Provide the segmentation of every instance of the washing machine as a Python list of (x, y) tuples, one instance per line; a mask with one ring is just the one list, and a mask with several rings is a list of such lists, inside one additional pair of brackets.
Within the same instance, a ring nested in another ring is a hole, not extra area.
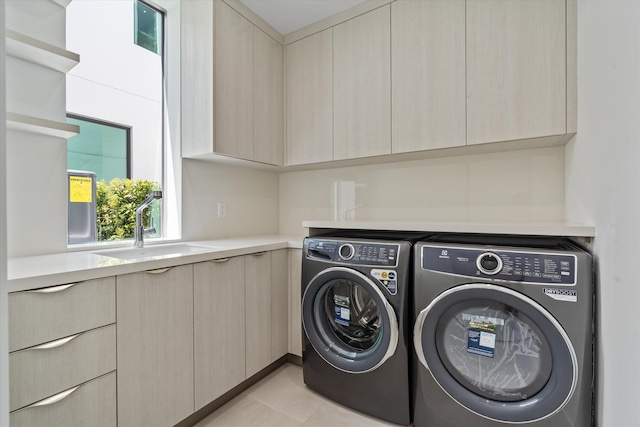
[(405, 239), (395, 240), (370, 239), (350, 236), (332, 237), (307, 237), (303, 244), (302, 276), (303, 368), (304, 383), (310, 388), (334, 401), (366, 414), (397, 424), (406, 425), (410, 424), (409, 343), (409, 287), (412, 270), (411, 242)]
[(415, 244), (415, 277), (413, 299), (413, 421), (415, 427), (492, 427), (516, 424), (532, 427), (586, 427), (592, 424), (593, 359), (593, 297), (592, 256), (568, 240), (557, 238), (511, 237), (472, 235), (440, 235)]

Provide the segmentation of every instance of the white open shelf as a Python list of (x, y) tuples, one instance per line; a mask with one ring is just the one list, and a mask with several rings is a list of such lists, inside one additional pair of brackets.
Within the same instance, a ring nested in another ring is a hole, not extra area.
[(6, 29), (6, 51), (7, 55), (29, 61), (61, 72), (66, 73), (78, 64), (80, 59), (79, 55), (77, 54), (9, 29)]
[(67, 139), (78, 134), (80, 130), (78, 126), (60, 122), (38, 118), (21, 114), (6, 111), (6, 120), (7, 128), (10, 129), (34, 133)]

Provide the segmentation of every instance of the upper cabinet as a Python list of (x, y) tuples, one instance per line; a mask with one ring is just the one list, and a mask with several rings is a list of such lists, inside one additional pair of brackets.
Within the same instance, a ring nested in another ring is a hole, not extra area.
[(284, 134), (283, 106), (284, 90), (283, 67), (283, 46), (258, 28), (254, 26), (253, 71), (253, 159), (259, 162), (277, 165), (282, 165), (284, 160), (283, 150)]
[(253, 51), (254, 31), (253, 26), (250, 22), (224, 2), (219, 1), (215, 3), (214, 42), (214, 112), (215, 152), (243, 159), (253, 159), (253, 100), (254, 96), (253, 85)]
[(392, 125), (392, 153), (399, 153), (465, 145), (466, 130), (465, 115), (466, 104), (465, 95), (465, 0), (410, 0), (392, 2), (391, 9)]
[[(380, 7), (365, 3), (349, 11), (286, 37), (287, 113), (287, 164), (291, 165), (387, 155), (518, 140), (523, 143), (485, 146), (487, 150), (498, 150), (504, 147), (557, 145), (567, 141), (575, 131), (576, 104), (575, 89), (575, 0), (396, 0)], [(327, 130), (330, 119), (334, 122), (332, 135)], [(333, 142), (333, 155), (327, 147)]]
[(386, 5), (333, 27), (333, 86), (334, 108), (333, 114), (334, 134), (334, 160), (391, 154), (391, 119), (390, 6)]
[(466, 2), (467, 89), (467, 145), (565, 134), (567, 113), (567, 21), (565, 0), (484, 0)]
[[(222, 156), (276, 165), (283, 165), (283, 46), (265, 33), (242, 14), (223, 1), (218, 0), (213, 2), (181, 2), (182, 22), (182, 53), (183, 71), (181, 92), (182, 112), (182, 153), (185, 158), (204, 158)], [(242, 7), (241, 3), (233, 3), (238, 7)]]
[(291, 165), (333, 161), (333, 70), (332, 29), (330, 28), (285, 46), (286, 48), (286, 164)]
[[(422, 153), (427, 157), (430, 150), (474, 146), (473, 150), (449, 150), (455, 154), (525, 147), (529, 148), (557, 145), (567, 142), (576, 130), (576, 0), (381, 0), (364, 3), (280, 39), (236, 0), (182, 2), (182, 134), (183, 156), (195, 158), (238, 158), (266, 164), (292, 166), (352, 159), (368, 159), (396, 154)], [(508, 144), (485, 144), (516, 141)]]

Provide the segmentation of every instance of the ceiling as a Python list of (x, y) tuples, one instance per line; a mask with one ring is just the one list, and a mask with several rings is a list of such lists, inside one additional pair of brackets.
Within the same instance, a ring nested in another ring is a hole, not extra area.
[(263, 19), (283, 35), (286, 35), (292, 32), (345, 10), (365, 1), (366, 0), (239, 0), (246, 6)]

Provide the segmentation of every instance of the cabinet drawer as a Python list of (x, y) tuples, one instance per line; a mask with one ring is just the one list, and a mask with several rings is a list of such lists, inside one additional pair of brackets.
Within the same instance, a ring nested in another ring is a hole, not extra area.
[(116, 369), (116, 328), (114, 324), (35, 347), (11, 353), (9, 357), (10, 369), (10, 411), (15, 410), (103, 375)]
[(15, 351), (110, 324), (115, 323), (115, 277), (109, 277), (75, 284), (9, 294), (9, 351)]
[(37, 426), (66, 427), (116, 427), (116, 373), (112, 372), (82, 385), (75, 389), (66, 390), (72, 392), (65, 397), (59, 394), (53, 403), (42, 401), (10, 414), (10, 426), (15, 427), (32, 427)]

